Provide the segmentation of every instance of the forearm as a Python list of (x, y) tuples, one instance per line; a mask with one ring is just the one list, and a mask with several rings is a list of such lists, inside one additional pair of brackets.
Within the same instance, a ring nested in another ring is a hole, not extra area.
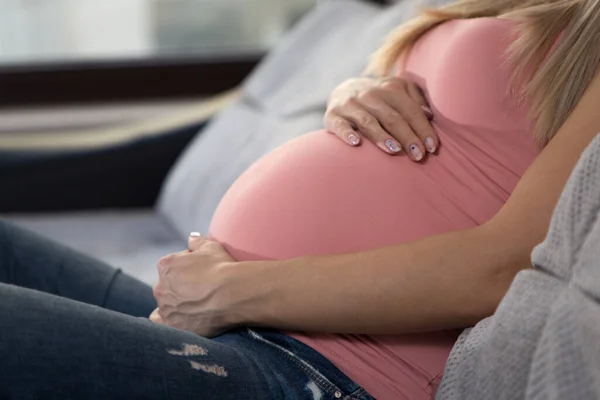
[(260, 298), (252, 297), (245, 305), (245, 323), (284, 329), (325, 332), (387, 334), (446, 329), (469, 326), (493, 313), (516, 273), (527, 266), (532, 245), (500, 234), (494, 227), (483, 226), (478, 228), (436, 236), (420, 241), (360, 253), (302, 258), (286, 261), (259, 262), (247, 264), (249, 276), (256, 284), (247, 286), (261, 289)]
[[(279, 262), (251, 263), (243, 278), (249, 282), (239, 310), (242, 323), (309, 331), (348, 333), (399, 333), (445, 329), (468, 326), (493, 313), (518, 271), (530, 267), (530, 253), (534, 246), (543, 240), (554, 208), (566, 181), (584, 148), (598, 130), (596, 125), (587, 126), (572, 116), (570, 121), (544, 150), (524, 175), (503, 208), (487, 223), (477, 228), (435, 236), (419, 241), (361, 253), (307, 258)], [(575, 117), (592, 115), (598, 101), (590, 101), (584, 108), (574, 113)], [(571, 132), (579, 133), (584, 139), (570, 140)]]
[(552, 212), (568, 178), (580, 155), (600, 129), (600, 116), (597, 105), (600, 98), (600, 72), (567, 121), (522, 177), (504, 207), (487, 223), (477, 228), (432, 237), (416, 242), (354, 254), (314, 257), (278, 262), (232, 263), (230, 271), (239, 275), (237, 288), (227, 294), (238, 307), (234, 308), (239, 318), (231, 324), (250, 324), (309, 331), (348, 333), (401, 333), (454, 328), (468, 326), (493, 313), (517, 272), (530, 266), (529, 256), (532, 249), (546, 234)]

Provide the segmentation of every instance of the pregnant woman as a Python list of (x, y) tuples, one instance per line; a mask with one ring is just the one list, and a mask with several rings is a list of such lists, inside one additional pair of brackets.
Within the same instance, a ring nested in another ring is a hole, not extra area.
[(0, 397), (20, 399), (46, 398), (103, 399), (124, 398), (267, 399), (429, 399), (435, 396), (449, 353), (460, 330), (492, 314), (517, 272), (530, 267), (529, 252), (543, 239), (560, 192), (584, 148), (600, 129), (600, 74), (600, 0), (464, 0), (441, 9), (431, 10), (392, 33), (371, 63), (371, 72), (385, 78), (359, 78), (346, 82), (333, 92), (325, 118), (327, 131), (309, 133), (273, 151), (247, 170), (228, 191), (216, 212), (207, 237), (191, 233), (188, 250), (162, 258), (158, 263), (159, 284), (153, 289), (105, 265), (28, 232), (3, 224), (0, 235), (0, 377)]

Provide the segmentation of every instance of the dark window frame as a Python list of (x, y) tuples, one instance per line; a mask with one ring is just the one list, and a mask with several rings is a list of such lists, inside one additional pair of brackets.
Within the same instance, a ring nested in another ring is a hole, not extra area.
[[(258, 63), (265, 54), (248, 54), (216, 58), (204, 56), (172, 58), (158, 58), (123, 60), (74, 61), (66, 62), (0, 65), (0, 108), (9, 108), (45, 105), (118, 102), (206, 96), (218, 93), (234, 87), (242, 82)], [(374, 3), (383, 4), (390, 3), (390, 0), (364, 0)]]
[(236, 86), (247, 76), (261, 59), (263, 54), (225, 58), (185, 58), (74, 62), (0, 66), (0, 107), (7, 108), (41, 105), (84, 103), (98, 103), (205, 96), (221, 92)]

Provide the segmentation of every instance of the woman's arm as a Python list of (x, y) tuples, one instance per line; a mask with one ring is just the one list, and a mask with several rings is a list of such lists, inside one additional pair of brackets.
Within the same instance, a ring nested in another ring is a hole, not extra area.
[(160, 279), (154, 290), (160, 310), (153, 314), (152, 320), (211, 337), (237, 325), (255, 325), (297, 330), (345, 333), (402, 333), (455, 328), (469, 326), (492, 314), (518, 271), (530, 267), (529, 255), (533, 247), (542, 241), (547, 231), (552, 212), (563, 188), (581, 153), (600, 129), (600, 73), (565, 124), (524, 175), (506, 204), (489, 222), (477, 228), (435, 236), (416, 242), (352, 254), (300, 258), (286, 261), (235, 262), (219, 243), (195, 236), (190, 236), (189, 251), (162, 257), (158, 267)]
[(518, 271), (530, 267), (529, 256), (533, 247), (544, 239), (552, 212), (563, 188), (581, 153), (600, 129), (600, 75), (598, 75), (568, 120), (524, 175), (507, 203), (491, 221), (477, 228), (432, 237), (421, 241), (353, 254), (303, 258), (287, 261), (255, 262), (230, 265), (232, 283), (228, 291), (236, 300), (238, 324), (248, 324), (309, 331), (348, 333), (400, 333), (470, 326), (492, 314)]

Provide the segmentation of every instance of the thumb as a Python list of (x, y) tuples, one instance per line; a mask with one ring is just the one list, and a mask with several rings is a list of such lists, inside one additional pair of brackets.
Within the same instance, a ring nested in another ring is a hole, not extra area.
[(206, 239), (198, 232), (191, 232), (188, 239), (188, 247), (189, 251), (193, 252), (199, 249), (202, 245)]
[(155, 323), (165, 325), (165, 323), (159, 313), (159, 309), (157, 307), (151, 314), (149, 317), (149, 320)]

